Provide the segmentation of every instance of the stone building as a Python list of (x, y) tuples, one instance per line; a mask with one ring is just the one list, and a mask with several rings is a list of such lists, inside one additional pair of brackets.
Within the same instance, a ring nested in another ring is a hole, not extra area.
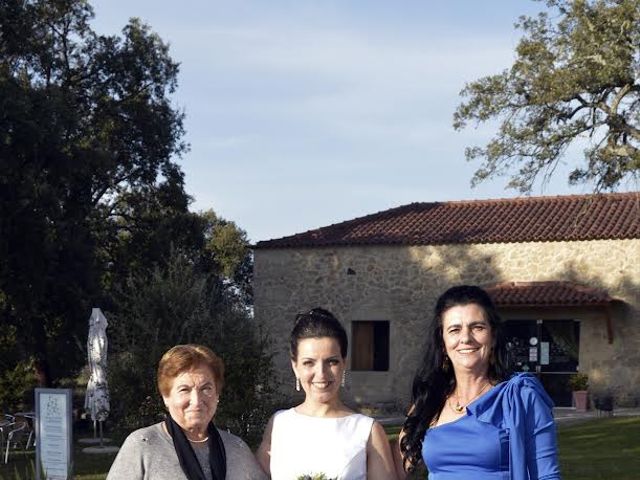
[(570, 406), (569, 376), (577, 371), (589, 374), (591, 394), (611, 393), (618, 405), (640, 405), (640, 194), (634, 193), (546, 197), (411, 204), (283, 238), (259, 242), (255, 247), (255, 312), (257, 320), (268, 327), (276, 344), (276, 363), (283, 391), (293, 393), (294, 380), (289, 361), (287, 341), (295, 313), (320, 305), (332, 311), (344, 324), (351, 342), (347, 394), (354, 403), (402, 407), (409, 397), (411, 380), (421, 356), (425, 328), (431, 317), (436, 297), (453, 284), (478, 284), (488, 289), (499, 307), (520, 370), (537, 372), (558, 406)]

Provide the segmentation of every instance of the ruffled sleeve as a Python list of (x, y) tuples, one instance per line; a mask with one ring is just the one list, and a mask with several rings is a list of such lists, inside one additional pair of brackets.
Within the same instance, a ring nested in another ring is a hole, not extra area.
[(511, 480), (559, 480), (560, 476), (557, 452), (556, 430), (552, 412), (553, 403), (537, 378), (529, 373), (515, 374), (511, 379), (498, 385), (478, 401), (468, 407), (468, 414), (476, 416), (479, 421), (489, 423), (499, 428), (508, 430), (510, 454), (509, 459), (511, 476)]

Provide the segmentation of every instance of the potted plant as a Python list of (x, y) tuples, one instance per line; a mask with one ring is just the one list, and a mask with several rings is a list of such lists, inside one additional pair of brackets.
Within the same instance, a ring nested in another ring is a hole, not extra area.
[(576, 373), (570, 377), (569, 384), (573, 392), (573, 401), (576, 411), (585, 412), (588, 408), (588, 376), (583, 373)]

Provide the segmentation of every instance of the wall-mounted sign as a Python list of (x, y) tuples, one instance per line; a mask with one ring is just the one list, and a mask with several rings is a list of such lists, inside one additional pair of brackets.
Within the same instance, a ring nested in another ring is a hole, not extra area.
[(71, 465), (72, 445), (72, 402), (71, 389), (57, 389), (35, 388), (36, 420), (36, 480), (66, 480), (72, 477)]
[(548, 342), (541, 342), (540, 347), (540, 352), (541, 359), (540, 361), (541, 365), (549, 365), (550, 361), (550, 343)]

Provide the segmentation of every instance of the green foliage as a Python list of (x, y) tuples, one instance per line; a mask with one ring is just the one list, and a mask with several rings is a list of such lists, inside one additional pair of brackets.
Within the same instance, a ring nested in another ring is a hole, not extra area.
[(37, 385), (37, 379), (35, 375), (33, 358), (32, 360), (18, 362), (13, 369), (5, 369), (0, 372), (0, 411), (4, 409), (8, 412), (23, 411), (29, 409), (33, 404), (33, 390)]
[(234, 223), (217, 216), (212, 209), (198, 214), (204, 225), (205, 242), (204, 247), (204, 255), (212, 263), (212, 269), (224, 278), (227, 283), (234, 286), (232, 291), (238, 296), (238, 301), (248, 306), (253, 303), (252, 277), (253, 273), (253, 259), (246, 233)]
[(37, 383), (34, 366), (34, 361), (31, 357), (24, 360), (16, 342), (16, 327), (9, 327), (0, 331), (0, 413), (21, 411), (30, 409), (33, 404), (33, 389)]
[(267, 344), (263, 334), (257, 328), (245, 307), (220, 277), (199, 271), (189, 258), (175, 251), (165, 267), (155, 269), (150, 277), (133, 276), (117, 297), (118, 311), (110, 315), (110, 386), (113, 410), (112, 415), (122, 427), (130, 430), (158, 421), (165, 413), (156, 385), (156, 371), (159, 360), (163, 353), (176, 344), (199, 343), (211, 348), (225, 361), (225, 382), (215, 424), (229, 428), (250, 443), (256, 443), (272, 410), (273, 387), (271, 359), (267, 354)]
[(575, 391), (587, 390), (588, 386), (588, 376), (583, 373), (577, 373), (572, 375), (569, 379), (569, 385), (572, 390)]
[(249, 250), (248, 242), (246, 234), (242, 229), (239, 229), (235, 223), (224, 219), (217, 216), (213, 210), (209, 210), (200, 213), (200, 216), (205, 223), (205, 231), (206, 241), (205, 248), (210, 252), (218, 266), (219, 273), (228, 278), (233, 278), (246, 260)]
[(498, 133), (486, 146), (468, 148), (465, 153), (468, 160), (483, 159), (483, 163), (473, 176), (472, 185), (491, 177), (512, 172), (508, 186), (523, 192), (530, 192), (537, 178), (549, 179), (569, 145), (575, 142), (583, 142), (589, 145), (584, 152), (584, 163), (576, 166), (568, 177), (571, 184), (593, 182), (597, 190), (613, 190), (625, 180), (638, 178), (640, 165), (640, 0), (546, 0), (547, 4), (555, 13), (540, 13), (537, 18), (521, 17), (517, 26), (525, 33), (516, 49), (516, 59), (511, 68), (499, 74), (485, 77), (467, 84), (460, 94), (465, 100), (454, 113), (454, 128), (463, 129), (470, 121), (476, 124), (495, 119), (501, 122)]

